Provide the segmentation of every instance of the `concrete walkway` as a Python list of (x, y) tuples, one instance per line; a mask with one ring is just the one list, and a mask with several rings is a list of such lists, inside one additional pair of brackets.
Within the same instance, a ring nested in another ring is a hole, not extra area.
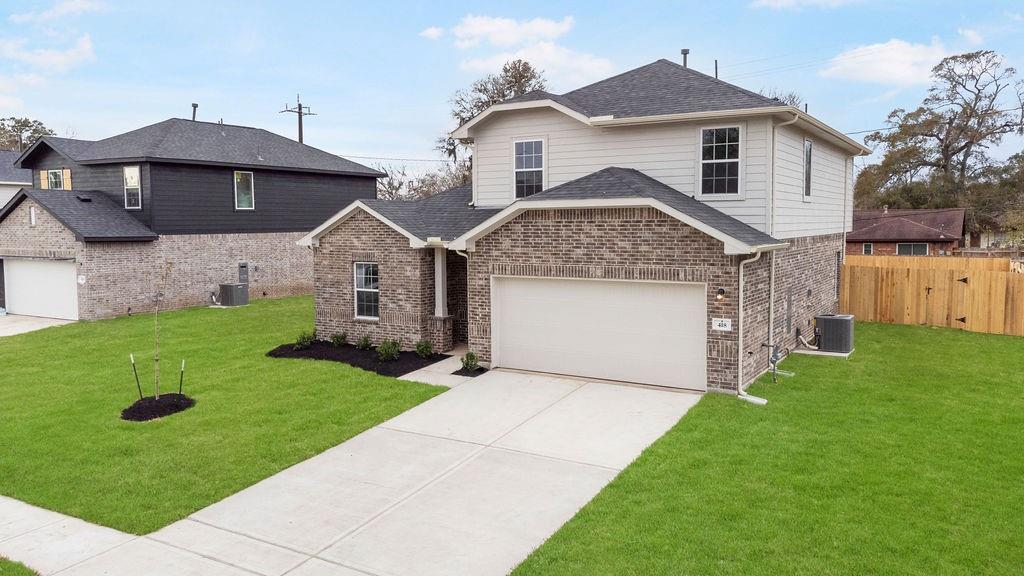
[(28, 564), (46, 576), (146, 575), (300, 576), (505, 575), (571, 517), (640, 452), (672, 426), (700, 397), (696, 395), (498, 370), (456, 383), (453, 389), (315, 457), (290, 468), (144, 538), (128, 535), (0, 497), (0, 555)]
[(30, 332), (53, 326), (58, 326), (71, 323), (74, 321), (38, 317), (6, 314), (8, 315), (0, 316), (0, 337), (9, 336)]

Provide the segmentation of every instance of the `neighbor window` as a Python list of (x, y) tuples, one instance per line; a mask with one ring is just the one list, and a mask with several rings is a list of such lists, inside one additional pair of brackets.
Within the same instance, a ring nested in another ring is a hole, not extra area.
[(123, 171), (124, 195), (124, 208), (132, 210), (142, 209), (142, 205), (140, 176), (140, 166), (124, 166)]
[(533, 140), (529, 141), (518, 141), (514, 143), (514, 168), (515, 194), (516, 198), (523, 198), (542, 191), (544, 178), (543, 153), (544, 143), (540, 140)]
[(926, 256), (929, 252), (927, 243), (897, 243), (897, 255), (911, 256)]
[(809, 139), (805, 139), (804, 144), (804, 171), (803, 194), (805, 198), (811, 197), (812, 162), (813, 142)]
[(871, 243), (864, 243), (862, 246), (862, 254), (865, 255), (871, 255), (873, 252), (873, 244)]
[(254, 209), (254, 189), (253, 172), (234, 171), (235, 208), (238, 210), (250, 210)]
[(706, 128), (701, 130), (701, 167), (700, 178), (701, 182), (700, 191), (701, 195), (739, 195), (740, 147), (740, 127), (723, 127), (721, 128)]
[(63, 174), (63, 170), (57, 169), (59, 170), (47, 170), (47, 188), (55, 190), (64, 190)]
[(355, 279), (354, 283), (355, 293), (355, 314), (357, 318), (379, 319), (379, 286), (378, 265), (374, 263), (355, 263)]

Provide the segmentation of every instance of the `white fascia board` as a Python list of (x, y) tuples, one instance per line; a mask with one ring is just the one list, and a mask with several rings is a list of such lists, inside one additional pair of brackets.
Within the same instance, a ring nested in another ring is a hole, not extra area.
[(452, 138), (461, 139), (469, 138), (469, 129), (479, 123), (492, 114), (503, 111), (522, 110), (540, 108), (551, 108), (569, 116), (585, 124), (591, 124), (591, 118), (550, 99), (532, 101), (497, 104), (491, 106), (449, 134)]
[(714, 238), (723, 242), (725, 254), (747, 254), (768, 248), (752, 246), (667, 205), (653, 198), (622, 198), (616, 199), (543, 200), (539, 201), (517, 201), (508, 207), (449, 243), (449, 249), (463, 251), (467, 250), (472, 251), (475, 247), (475, 240), (489, 233), (527, 210), (605, 208), (634, 207), (652, 207)]
[(31, 182), (9, 181), (0, 181), (0, 185), (4, 185), (19, 186), (31, 188), (33, 183)]
[(357, 210), (362, 210), (409, 239), (410, 248), (424, 248), (427, 243), (407, 231), (368, 206), (362, 202), (357, 200), (330, 218), (318, 227), (297, 241), (296, 244), (302, 246), (318, 246), (320, 237), (345, 221)]

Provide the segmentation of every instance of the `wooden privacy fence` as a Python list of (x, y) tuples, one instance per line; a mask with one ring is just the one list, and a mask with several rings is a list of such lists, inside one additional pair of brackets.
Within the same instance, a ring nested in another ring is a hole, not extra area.
[[(853, 314), (859, 320), (889, 323), (934, 325), (965, 329), (971, 331), (1024, 336), (1024, 274), (1004, 271), (932, 269), (924, 268), (867, 266), (850, 263), (852, 257), (848, 256), (841, 275), (840, 309), (844, 313)], [(935, 261), (957, 260), (953, 258), (931, 257)], [(910, 257), (893, 257), (901, 262)]]
[(851, 266), (865, 266), (887, 268), (902, 268), (973, 271), (994, 271), (1005, 272), (1011, 270), (1011, 260), (1007, 258), (940, 257), (934, 256), (881, 256), (847, 255), (844, 263)]

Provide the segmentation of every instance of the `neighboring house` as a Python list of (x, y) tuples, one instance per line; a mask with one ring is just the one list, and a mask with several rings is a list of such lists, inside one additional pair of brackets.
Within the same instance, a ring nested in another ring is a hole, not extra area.
[(846, 238), (846, 254), (929, 256), (952, 255), (959, 245), (964, 232), (965, 208), (935, 209), (858, 209), (853, 212), (853, 230)]
[(152, 310), (155, 292), (164, 293), (161, 307), (170, 308), (209, 303), (220, 283), (248, 281), (252, 298), (308, 293), (312, 290), (312, 254), (294, 243), (330, 214), (359, 198), (374, 198), (377, 171), (258, 128), (172, 119), (96, 142), (43, 136), (16, 161), (21, 168), (31, 170), (32, 182), (0, 210), (0, 254), (5, 291), (3, 303), (11, 313), (73, 319), (93, 319)]
[(452, 133), (455, 138), (473, 141), (473, 184), (416, 202), (356, 201), (305, 237), (302, 242), (314, 247), (316, 326), (320, 339), (345, 330), (349, 337), (398, 338), (405, 349), (426, 338), (440, 351), (462, 340), (488, 365), (692, 389), (738, 390), (768, 368), (769, 343), (794, 348), (798, 331), (810, 338), (814, 315), (836, 312), (844, 233), (851, 224), (853, 157), (870, 150), (802, 111), (673, 63), (661, 60), (562, 95), (538, 91), (492, 106)]
[(992, 228), (973, 232), (964, 235), (964, 247), (988, 250), (1011, 250), (1019, 246), (1019, 241), (1014, 233), (998, 228)]
[(32, 186), (32, 175), (31, 171), (15, 167), (14, 164), (20, 155), (20, 151), (0, 150), (0, 208), (4, 205), (22, 188)]

